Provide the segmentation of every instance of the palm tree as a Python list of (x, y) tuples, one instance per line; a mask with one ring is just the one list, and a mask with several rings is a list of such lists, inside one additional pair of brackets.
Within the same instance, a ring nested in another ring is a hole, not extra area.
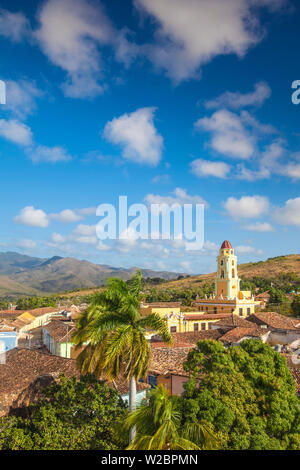
[[(129, 399), (129, 409), (133, 412), (136, 408), (136, 381), (146, 376), (150, 360), (151, 348), (145, 337), (147, 330), (153, 330), (159, 333), (163, 340), (168, 343), (172, 343), (172, 337), (164, 320), (156, 312), (142, 318), (139, 312), (141, 285), (142, 279), (141, 272), (137, 271), (136, 275), (127, 283), (119, 279), (113, 278), (107, 279), (107, 289), (95, 295), (90, 307), (78, 320), (76, 331), (73, 337), (73, 342), (79, 347), (87, 344), (78, 357), (78, 363), (82, 373), (92, 373), (99, 377), (105, 376), (112, 381), (122, 374), (126, 379), (130, 380)], [(136, 429), (132, 428), (130, 434), (130, 443), (134, 438)]]
[(181, 397), (177, 396), (169, 396), (168, 392), (162, 384), (151, 391), (146, 402), (140, 406), (137, 410), (129, 414), (124, 425), (125, 430), (136, 427), (136, 436), (127, 449), (130, 450), (191, 450), (214, 449), (218, 447), (217, 438), (209, 427), (208, 423), (203, 422), (199, 423), (190, 423), (182, 425)]

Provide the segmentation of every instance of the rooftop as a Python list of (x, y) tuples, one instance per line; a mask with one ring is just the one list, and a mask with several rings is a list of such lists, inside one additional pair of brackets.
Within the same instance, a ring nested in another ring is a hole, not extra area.
[(154, 308), (180, 308), (182, 304), (181, 302), (143, 302), (143, 307)]
[(223, 242), (221, 246), (221, 249), (232, 249), (232, 247), (231, 243), (227, 240), (223, 241)]
[(285, 316), (280, 314), (276, 312), (261, 312), (252, 314), (246, 318), (250, 321), (259, 325), (266, 325), (272, 328), (277, 329), (287, 330), (300, 331), (300, 319)]
[(217, 329), (209, 330), (189, 332), (177, 333), (172, 334), (173, 339), (173, 343), (170, 347), (160, 339), (158, 335), (157, 339), (153, 337), (151, 343), (152, 348), (190, 348), (195, 347), (198, 341), (203, 340), (209, 340), (207, 339), (217, 340), (221, 337), (223, 333)]
[(228, 343), (235, 343), (241, 340), (246, 337), (261, 338), (261, 336), (265, 335), (269, 331), (266, 329), (261, 329), (258, 327), (251, 327), (253, 328), (245, 327), (236, 327), (228, 331), (222, 336), (220, 337), (220, 341)]
[(70, 340), (70, 334), (74, 329), (74, 323), (72, 322), (64, 322), (60, 320), (54, 319), (56, 320), (51, 320), (48, 324), (44, 326), (44, 329), (48, 331), (49, 335), (56, 341), (58, 342), (62, 342), (65, 340)]
[(230, 327), (230, 328), (237, 327), (253, 328), (253, 323), (249, 321), (234, 314), (232, 314), (227, 318), (221, 319), (217, 324), (219, 328), (225, 327), (226, 329)]
[(151, 373), (162, 375), (166, 375), (170, 373), (175, 373), (181, 375), (188, 376), (189, 374), (183, 370), (183, 366), (190, 348), (167, 348), (163, 347), (161, 348), (154, 348), (152, 351), (150, 364), (149, 371)]
[[(21, 398), (26, 395), (25, 391), (40, 378), (44, 378), (48, 385), (59, 379), (59, 375), (63, 374), (68, 377), (76, 376), (78, 379), (80, 375), (76, 365), (76, 360), (64, 358), (42, 352), (37, 350), (21, 349), (14, 348), (6, 353), (5, 360), (7, 361), (3, 364), (0, 363), (0, 415), (8, 411), (10, 407), (19, 407)], [(121, 378), (115, 381), (119, 392), (123, 395), (128, 393), (129, 389), (129, 383)], [(137, 389), (138, 391), (150, 388), (147, 384), (137, 383)], [(108, 386), (114, 388), (112, 384), (108, 382)]]
[(209, 320), (214, 321), (219, 319), (223, 319), (231, 317), (233, 315), (230, 313), (226, 313), (206, 314), (202, 314), (198, 312), (196, 313), (188, 313), (184, 314), (184, 318), (187, 320), (205, 320), (205, 321)]

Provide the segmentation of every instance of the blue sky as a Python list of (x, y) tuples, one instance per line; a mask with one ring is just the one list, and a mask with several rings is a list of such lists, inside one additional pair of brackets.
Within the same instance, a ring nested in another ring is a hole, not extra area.
[[(229, 239), (237, 251), (240, 262), (253, 261), (283, 254), (299, 252), (300, 204), (300, 107), (292, 103), (292, 82), (300, 78), (300, 62), (296, 59), (299, 35), (300, 10), (296, 2), (285, 0), (227, 0), (164, 0), (84, 0), (8, 1), (0, 0), (0, 78), (7, 84), (7, 104), (0, 106), (1, 223), (0, 246), (3, 251), (12, 250), (43, 257), (57, 255), (84, 258), (97, 263), (128, 267), (135, 266), (195, 273), (214, 270), (217, 248), (224, 239)], [(171, 202), (205, 202), (205, 244), (203, 250), (188, 253), (180, 242), (135, 240), (100, 242), (95, 238), (95, 207), (102, 203), (117, 204), (119, 195), (128, 195), (128, 203)]]

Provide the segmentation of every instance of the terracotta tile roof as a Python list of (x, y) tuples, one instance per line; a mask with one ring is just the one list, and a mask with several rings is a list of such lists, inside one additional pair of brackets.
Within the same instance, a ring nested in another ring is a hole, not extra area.
[(255, 299), (269, 299), (270, 297), (269, 291), (265, 291), (265, 292), (259, 294), (255, 296)]
[(215, 330), (210, 330), (190, 332), (176, 333), (172, 334), (174, 342), (171, 346), (169, 346), (158, 338), (152, 338), (151, 344), (152, 348), (156, 348), (160, 347), (167, 348), (191, 348), (196, 346), (198, 341), (211, 339), (214, 340), (218, 340), (223, 334), (222, 330), (214, 329)]
[(188, 376), (189, 374), (183, 370), (183, 366), (190, 348), (155, 348), (152, 350), (149, 371), (151, 373), (162, 375), (166, 375), (171, 373), (175, 373), (181, 375)]
[(73, 322), (64, 322), (60, 320), (54, 319), (56, 320), (51, 320), (48, 324), (44, 326), (44, 328), (54, 340), (58, 342), (62, 342), (68, 338), (69, 341), (70, 339), (70, 335), (72, 331), (73, 331), (75, 327)]
[(228, 318), (232, 316), (232, 314), (230, 313), (210, 314), (206, 314), (193, 313), (189, 314), (184, 314), (184, 318), (187, 320), (206, 320), (204, 321), (211, 320), (215, 320)]
[[(37, 380), (42, 377), (50, 383), (59, 379), (59, 375), (63, 374), (69, 377), (76, 376), (78, 379), (80, 375), (76, 365), (76, 360), (64, 358), (41, 352), (37, 350), (21, 349), (14, 348), (6, 353), (5, 360), (7, 361), (3, 364), (0, 363), (0, 416), (8, 413), (11, 407), (19, 407), (22, 401), (21, 398), (26, 395), (28, 390)], [(115, 381), (119, 392), (123, 395), (128, 393), (129, 389), (129, 383), (121, 378)], [(137, 390), (141, 391), (149, 388), (149, 384), (137, 383)], [(107, 384), (112, 388), (114, 387), (112, 383)]]
[(25, 310), (20, 310), (10, 309), (8, 310), (0, 310), (0, 318), (4, 313), (4, 315), (7, 314), (12, 314), (17, 316), (25, 312)]
[(259, 313), (255, 313), (246, 318), (247, 320), (260, 325), (266, 325), (272, 328), (277, 329), (299, 331), (300, 334), (300, 323), (299, 319), (288, 317), (280, 314), (276, 312), (261, 312)]
[(258, 327), (251, 327), (253, 328), (245, 327), (237, 327), (228, 331), (222, 336), (220, 337), (220, 341), (228, 343), (235, 343), (246, 337), (261, 338), (261, 335), (262, 336), (268, 332), (268, 330), (266, 329), (262, 329)]
[(2, 310), (4, 311), (0, 311), (0, 320), (7, 320), (12, 321), (16, 319), (17, 317), (23, 313), (24, 313), (23, 311), (9, 310), (11, 311), (5, 310), (7, 311)]
[(62, 309), (58, 309), (54, 307), (41, 307), (43, 308), (38, 308), (25, 311), (36, 317), (43, 316), (43, 315), (51, 313), (58, 313), (62, 311)]
[(227, 328), (232, 327), (237, 327), (235, 326), (244, 327), (253, 328), (253, 323), (249, 321), (234, 314), (233, 315), (231, 314), (228, 318), (222, 319), (217, 323), (218, 327), (222, 328), (223, 327)]
[(177, 308), (181, 307), (182, 303), (183, 302), (148, 302), (150, 303), (144, 302), (143, 305), (144, 306), (151, 308)]
[(231, 243), (227, 240), (223, 241), (223, 242), (221, 246), (221, 249), (232, 249), (232, 247)]

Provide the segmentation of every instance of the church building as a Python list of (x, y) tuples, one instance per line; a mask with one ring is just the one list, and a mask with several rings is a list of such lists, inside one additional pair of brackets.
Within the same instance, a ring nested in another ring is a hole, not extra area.
[[(143, 316), (155, 312), (166, 320), (168, 328), (172, 333), (181, 332), (189, 332), (212, 329), (214, 324), (221, 320), (237, 315), (244, 318), (256, 312), (254, 308), (260, 306), (261, 302), (255, 300), (250, 291), (241, 291), (237, 268), (237, 258), (230, 242), (226, 240), (222, 243), (217, 260), (217, 275), (215, 281), (215, 292), (210, 298), (198, 299), (194, 302), (193, 307), (189, 312), (183, 311), (180, 302), (168, 302), (142, 303), (140, 311)], [(149, 332), (150, 338), (153, 332)]]
[(240, 291), (240, 280), (238, 276), (237, 263), (237, 257), (234, 253), (234, 249), (229, 241), (225, 240), (222, 244), (217, 259), (217, 274), (215, 282), (215, 294), (208, 299), (197, 299), (194, 305), (197, 307), (198, 311), (208, 314), (230, 313), (245, 317), (255, 312), (255, 307), (260, 305), (260, 302), (255, 300), (250, 291)]

